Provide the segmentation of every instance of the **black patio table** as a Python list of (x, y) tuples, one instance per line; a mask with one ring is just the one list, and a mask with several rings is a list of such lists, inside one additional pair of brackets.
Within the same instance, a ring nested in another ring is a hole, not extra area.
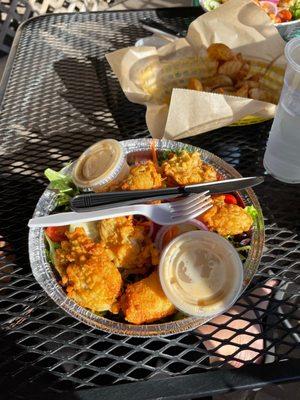
[[(237, 352), (211, 364), (216, 349), (207, 350), (203, 344), (211, 335), (201, 336), (191, 332), (166, 337), (142, 338), (118, 336), (93, 329), (68, 316), (49, 299), (33, 278), (29, 264), (27, 248), (27, 223), (46, 184), (43, 172), (46, 167), (57, 169), (76, 157), (89, 145), (102, 138), (110, 137), (120, 139), (147, 137), (144, 107), (130, 103), (124, 96), (116, 79), (104, 57), (106, 53), (125, 46), (133, 45), (137, 39), (149, 34), (140, 27), (139, 18), (150, 17), (185, 29), (200, 12), (197, 8), (158, 9), (157, 10), (47, 15), (29, 20), (20, 27), (14, 42), (0, 90), (0, 187), (0, 322), (0, 398), (29, 399), (70, 399), (192, 399), (238, 389), (261, 387), (271, 382), (286, 382), (300, 379), (299, 346), (299, 285), (300, 269), (299, 208), (300, 186), (281, 183), (266, 175), (266, 183), (256, 189), (265, 216), (266, 238), (264, 253), (258, 273), (243, 297), (247, 308), (254, 310), (263, 330), (240, 348), (250, 350), (256, 339), (264, 339), (264, 349), (240, 369), (228, 368), (228, 362), (235, 359)], [(224, 159), (244, 175), (264, 175), (262, 160), (271, 122), (256, 125), (221, 129), (188, 139), (187, 142), (211, 151)], [(266, 312), (260, 313), (260, 297), (248, 294), (254, 289), (267, 287), (269, 278), (277, 279), (277, 285), (265, 297), (270, 301)], [(245, 332), (245, 327), (237, 330), (229, 326), (215, 324), (215, 331), (226, 328), (235, 336)], [(220, 346), (230, 342), (227, 338)]]

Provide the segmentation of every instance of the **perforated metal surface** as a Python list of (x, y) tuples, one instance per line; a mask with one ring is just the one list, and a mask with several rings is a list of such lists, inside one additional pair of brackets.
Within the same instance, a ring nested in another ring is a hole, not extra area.
[(108, 8), (111, 5), (116, 5), (124, 2), (121, 0), (64, 0), (0, 0), (0, 52), (9, 53), (12, 42), (18, 27), (22, 22), (33, 16), (42, 15), (48, 13), (75, 12), (94, 11), (101, 11)]
[[(132, 104), (126, 100), (104, 57), (105, 53), (134, 43), (136, 39), (147, 34), (139, 27), (138, 18), (143, 17), (165, 18), (172, 23), (187, 26), (192, 10), (162, 11), (53, 15), (33, 20), (23, 27), (11, 72), (2, 103), (0, 118), (1, 143), (0, 148), (1, 241), (0, 282), (0, 317), (2, 332), (0, 339), (0, 383), (17, 398), (26, 398), (27, 391), (57, 391), (114, 384), (204, 371), (211, 368), (212, 357), (225, 345), (231, 342), (255, 322), (261, 323), (261, 332), (248, 334), (248, 343), (244, 342), (242, 349), (256, 349), (257, 340), (264, 340), (263, 349), (253, 353), (250, 361), (273, 362), (299, 356), (299, 334), (298, 319), (300, 262), (299, 215), (299, 186), (284, 185), (267, 176), (265, 184), (256, 190), (264, 211), (266, 226), (266, 246), (259, 273), (240, 303), (244, 305), (237, 315), (232, 315), (226, 325), (211, 324), (215, 336), (222, 329), (227, 328), (227, 339), (216, 344), (212, 350), (207, 350), (207, 342), (213, 334), (197, 335), (192, 332), (165, 338), (140, 338), (120, 337), (92, 329), (67, 316), (50, 301), (35, 282), (30, 270), (27, 252), (27, 222), (46, 184), (43, 174), (45, 167), (59, 168), (97, 140), (106, 137), (124, 139), (147, 136), (143, 107)], [(223, 129), (190, 139), (189, 143), (205, 148), (223, 158), (245, 175), (263, 174), (262, 159), (270, 123), (248, 127)], [(240, 359), (239, 348), (232, 354), (215, 363), (213, 367), (225, 367), (227, 362)], [(240, 318), (246, 321), (238, 330), (231, 322)], [(277, 286), (268, 288), (270, 278), (276, 278)], [(266, 300), (271, 301), (265, 313)]]

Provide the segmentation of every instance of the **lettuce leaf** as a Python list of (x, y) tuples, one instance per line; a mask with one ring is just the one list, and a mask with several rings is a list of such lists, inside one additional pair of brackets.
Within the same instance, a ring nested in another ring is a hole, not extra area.
[(238, 242), (234, 236), (229, 236), (225, 238), (233, 245), (233, 246), (238, 253), (241, 260), (244, 261), (245, 261), (251, 248), (251, 244), (243, 245), (242, 246), (239, 239)]
[(300, 0), (295, 0), (293, 4), (292, 5), (289, 10), (290, 10), (292, 14), (294, 19), (299, 19), (300, 17)]
[(56, 206), (63, 206), (68, 209), (71, 198), (78, 194), (79, 194), (79, 190), (74, 184), (71, 177), (60, 172), (58, 172), (50, 168), (47, 168), (44, 173), (50, 182), (50, 189), (51, 189), (57, 192)]
[(258, 211), (256, 209), (252, 204), (251, 206), (247, 206), (245, 207), (245, 211), (254, 219), (256, 219), (258, 215)]
[(51, 263), (54, 267), (56, 263), (56, 254), (55, 256), (56, 250), (60, 247), (59, 243), (57, 243), (51, 240), (45, 232), (45, 238), (48, 244), (48, 250), (47, 248), (46, 253), (47, 261)]

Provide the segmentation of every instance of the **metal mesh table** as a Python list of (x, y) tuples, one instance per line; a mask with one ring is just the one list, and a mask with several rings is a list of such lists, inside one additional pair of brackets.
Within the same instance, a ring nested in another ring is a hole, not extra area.
[[(136, 39), (147, 34), (139, 25), (139, 17), (152, 17), (186, 28), (199, 9), (181, 9), (81, 14), (57, 14), (36, 18), (24, 24), (18, 32), (1, 86), (0, 143), (1, 198), (0, 209), (0, 310), (1, 332), (0, 370), (1, 396), (5, 393), (12, 398), (65, 398), (64, 390), (76, 391), (76, 398), (126, 399), (133, 396), (141, 399), (160, 398), (192, 398), (235, 388), (260, 386), (268, 382), (285, 381), (300, 378), (299, 363), (299, 284), (300, 270), (299, 205), (300, 187), (280, 183), (266, 175), (266, 183), (256, 190), (262, 205), (266, 224), (266, 241), (264, 254), (259, 271), (254, 281), (243, 297), (245, 311), (233, 318), (242, 318), (252, 324), (257, 321), (263, 330), (240, 348), (251, 350), (256, 339), (263, 339), (264, 347), (241, 370), (227, 369), (228, 361), (238, 359), (238, 351), (220, 361), (210, 363), (219, 348), (247, 329), (235, 329), (229, 324), (223, 326), (213, 325), (215, 331), (226, 328), (231, 335), (212, 350), (207, 350), (203, 344), (211, 335), (199, 336), (192, 332), (164, 338), (144, 338), (121, 337), (92, 329), (66, 315), (47, 298), (32, 276), (27, 253), (27, 222), (46, 184), (43, 174), (45, 167), (60, 168), (67, 162), (75, 158), (88, 146), (101, 138), (110, 137), (121, 139), (144, 137), (147, 133), (144, 116), (145, 109), (127, 101), (105, 59), (105, 53), (134, 43)], [(217, 154), (246, 175), (263, 174), (262, 159), (270, 123), (238, 128), (226, 128), (186, 140)], [(263, 299), (270, 301), (267, 310), (263, 312), (261, 298), (253, 289), (260, 290), (268, 287), (270, 278), (276, 279), (277, 286), (268, 290)], [(247, 316), (250, 309), (254, 310), (255, 321)], [(258, 358), (261, 363), (257, 366), (252, 365)]]

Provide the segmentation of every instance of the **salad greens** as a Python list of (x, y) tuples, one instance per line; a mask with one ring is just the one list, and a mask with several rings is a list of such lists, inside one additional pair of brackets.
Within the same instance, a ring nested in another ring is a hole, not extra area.
[[(286, 0), (282, 1), (276, 0), (260, 0), (258, 1), (256, 0), (257, 5), (261, 7), (268, 15), (274, 23), (280, 23), (291, 22), (289, 21), (300, 19), (300, 0)], [(226, 0), (204, 0), (203, 5), (206, 10), (210, 11), (214, 10), (223, 4)]]
[(253, 220), (257, 218), (258, 214), (258, 212), (254, 206), (252, 204), (251, 206), (247, 206), (246, 205), (245, 210), (247, 213), (248, 214), (253, 218)]
[(55, 254), (56, 250), (60, 247), (60, 244), (53, 241), (52, 241), (46, 233), (45, 231), (45, 238), (48, 244), (48, 249), (46, 249), (46, 255), (47, 261), (51, 263), (54, 267), (55, 265)]
[(295, 0), (293, 4), (290, 8), (290, 10), (293, 15), (294, 19), (300, 19), (300, 0)]
[(78, 194), (79, 194), (79, 190), (74, 184), (71, 177), (60, 172), (58, 172), (50, 168), (47, 168), (44, 173), (50, 182), (50, 188), (57, 192), (56, 206), (64, 206), (65, 210), (69, 210), (69, 205), (71, 198)]
[[(230, 236), (226, 237), (226, 238), (233, 246), (238, 253), (239, 255), (241, 260), (244, 261), (247, 259), (249, 251), (251, 250), (251, 231), (240, 234), (242, 235)], [(246, 205), (245, 210), (254, 220), (258, 217), (258, 212), (256, 208), (252, 205), (251, 206), (247, 206)]]
[[(244, 246), (243, 241), (244, 239), (241, 240), (240, 238), (234, 236), (230, 236), (226, 238), (233, 246), (238, 253), (241, 260), (241, 261), (245, 261), (247, 259), (249, 251), (250, 251), (251, 247), (251, 245), (249, 244), (245, 244)], [(249, 237), (249, 241), (250, 243), (250, 239)]]

